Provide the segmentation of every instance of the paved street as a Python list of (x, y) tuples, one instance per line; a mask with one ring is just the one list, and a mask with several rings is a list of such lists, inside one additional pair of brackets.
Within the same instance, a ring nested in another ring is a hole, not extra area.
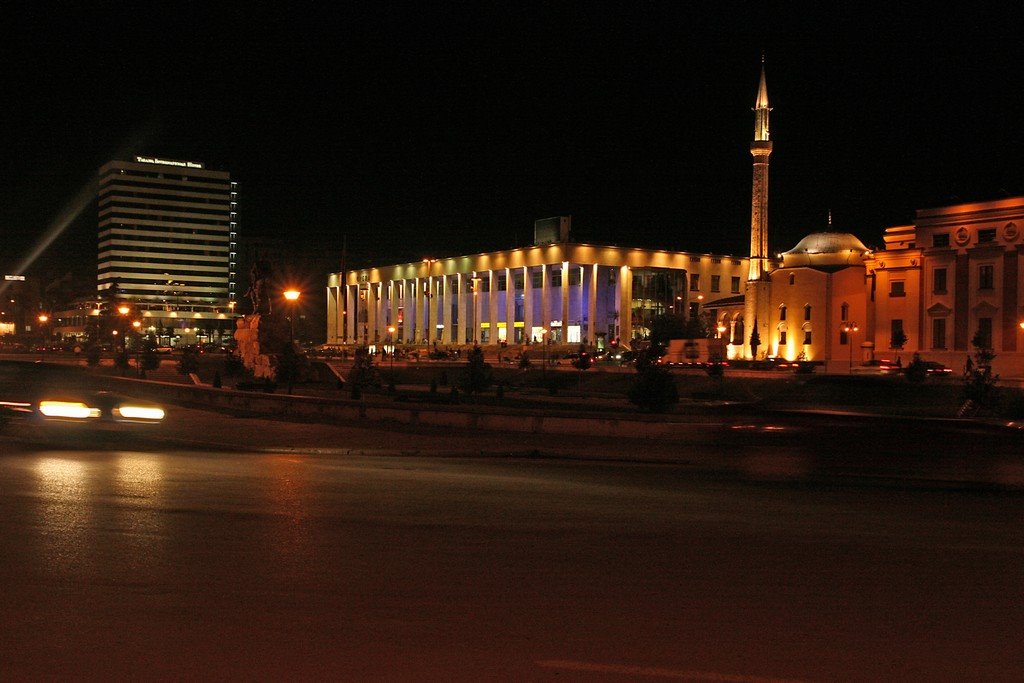
[(0, 677), (6, 680), (49, 678), (447, 680), (1019, 680), (1024, 619), (1020, 611), (1024, 498), (1018, 493), (931, 488), (901, 489), (745, 482), (700, 476), (680, 466), (513, 458), (460, 458), (119, 450), (44, 451), (6, 440), (0, 451), (0, 578), (5, 588), (0, 620)]

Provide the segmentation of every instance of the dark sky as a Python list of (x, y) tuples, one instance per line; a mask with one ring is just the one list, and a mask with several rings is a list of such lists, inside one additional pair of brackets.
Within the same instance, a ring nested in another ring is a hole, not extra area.
[[(536, 218), (571, 213), (576, 241), (748, 254), (753, 107), (762, 52), (766, 58), (772, 137), (769, 219), (772, 250), (783, 251), (828, 222), (877, 246), (884, 226), (910, 222), (917, 208), (1024, 193), (1024, 90), (1021, 10), (1001, 14), (872, 12), (863, 2), (827, 13), (798, 14), (793, 10), (700, 10), (685, 2), (551, 3), (290, 3), (286, 5), (193, 3), (66, 3), (56, 8), (6, 9), (2, 31), (0, 197), (4, 268), (13, 269), (105, 161), (137, 152), (196, 161), (227, 170), (242, 184), (242, 240), (274, 239), (309, 258), (310, 281), (322, 288), (322, 269), (339, 264), (345, 239), (351, 266), (489, 251), (529, 243)], [(94, 260), (96, 217), (90, 206), (32, 267), (52, 267)]]

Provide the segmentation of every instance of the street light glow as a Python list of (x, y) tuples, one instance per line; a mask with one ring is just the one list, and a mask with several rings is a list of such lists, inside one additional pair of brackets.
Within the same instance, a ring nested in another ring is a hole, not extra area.
[(301, 292), (294, 289), (284, 290), (283, 295), (286, 300), (294, 302), (299, 299)]
[(123, 305), (117, 308), (118, 312), (122, 315), (127, 315), (127, 314), (130, 310), (129, 306)]

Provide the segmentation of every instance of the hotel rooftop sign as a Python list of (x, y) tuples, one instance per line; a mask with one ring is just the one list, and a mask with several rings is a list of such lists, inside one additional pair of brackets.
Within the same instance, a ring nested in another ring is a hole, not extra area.
[(165, 165), (194, 169), (203, 169), (203, 164), (198, 162), (188, 161), (169, 160), (152, 157), (136, 156), (135, 161), (139, 163), (143, 163)]

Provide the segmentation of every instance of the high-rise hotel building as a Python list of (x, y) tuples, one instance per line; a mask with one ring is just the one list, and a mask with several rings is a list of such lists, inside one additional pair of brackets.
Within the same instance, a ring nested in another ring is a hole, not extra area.
[(104, 165), (99, 172), (98, 197), (99, 229), (98, 270), (98, 293), (102, 299), (129, 303), (148, 330), (184, 339), (228, 332), (236, 297), (238, 186), (228, 172), (205, 169), (203, 163), (138, 156), (129, 161), (115, 160)]

